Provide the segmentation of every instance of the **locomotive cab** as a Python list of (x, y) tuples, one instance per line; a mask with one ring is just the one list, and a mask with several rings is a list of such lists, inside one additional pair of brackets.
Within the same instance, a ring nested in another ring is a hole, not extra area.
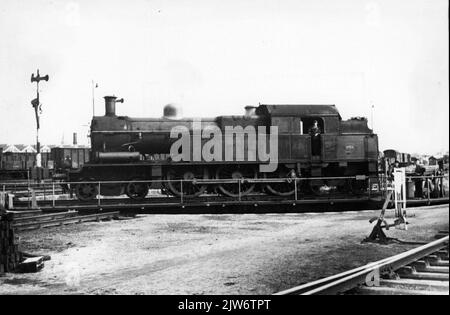
[(303, 134), (309, 134), (311, 138), (311, 154), (313, 160), (315, 158), (319, 160), (322, 153), (321, 136), (324, 130), (324, 125), (322, 117), (307, 117), (301, 119), (302, 131)]
[[(270, 116), (270, 122), (272, 126), (277, 126), (279, 134), (279, 150), (280, 160), (287, 159), (304, 159), (309, 161), (314, 160), (322, 160), (324, 153), (324, 135), (336, 135), (339, 131), (339, 123), (341, 119), (340, 115), (334, 105), (260, 105), (256, 111), (256, 114)], [(313, 125), (316, 120), (319, 131), (318, 136), (311, 136), (310, 132)]]

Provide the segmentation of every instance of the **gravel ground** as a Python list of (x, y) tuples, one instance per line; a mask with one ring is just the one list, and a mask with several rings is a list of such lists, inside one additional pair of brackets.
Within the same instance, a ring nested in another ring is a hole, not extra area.
[[(402, 252), (416, 246), (395, 243), (387, 245), (361, 243), (362, 239), (370, 233), (372, 227), (367, 220), (379, 214), (379, 210), (358, 212), (288, 214), (232, 214), (210, 215), (140, 215), (133, 219), (76, 225), (19, 233), (22, 251), (51, 255), (52, 259), (46, 262), (43, 270), (33, 274), (8, 274), (0, 278), (0, 294), (271, 294), (307, 282), (327, 276)], [(448, 230), (449, 222), (448, 204), (426, 208), (409, 208), (409, 231), (389, 230), (386, 234), (406, 241), (431, 241), (438, 230)]]

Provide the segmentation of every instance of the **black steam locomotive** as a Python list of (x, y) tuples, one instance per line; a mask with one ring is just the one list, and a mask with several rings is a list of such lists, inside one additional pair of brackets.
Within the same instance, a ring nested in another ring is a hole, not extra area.
[[(320, 194), (325, 188), (351, 193), (368, 191), (368, 177), (376, 178), (378, 170), (378, 137), (368, 127), (366, 118), (342, 119), (335, 105), (271, 105), (247, 106), (245, 115), (204, 118), (200, 121), (176, 118), (176, 108), (169, 105), (164, 108), (164, 116), (160, 118), (133, 118), (115, 115), (116, 103), (124, 101), (113, 96), (105, 96), (105, 115), (93, 117), (91, 125), (91, 161), (78, 170), (69, 173), (68, 178), (70, 182), (84, 182), (72, 186), (79, 200), (92, 200), (98, 195), (118, 195), (125, 194), (134, 199), (144, 199), (150, 188), (159, 188), (171, 195), (193, 197), (208, 193), (217, 193), (228, 196), (241, 196), (256, 192), (288, 197), (296, 192), (290, 178), (302, 178), (297, 187), (298, 192), (309, 194)], [(187, 143), (200, 145), (179, 146), (174, 155), (173, 148), (182, 137), (187, 134)], [(268, 167), (267, 154), (276, 152), (271, 163), (276, 162), (275, 167)], [(96, 181), (120, 181), (121, 183), (102, 184), (100, 193)], [(207, 143), (216, 138), (214, 150)], [(279, 179), (275, 181), (266, 180), (259, 182), (252, 179)], [(145, 180), (155, 180), (150, 186)], [(354, 179), (340, 178), (328, 177), (350, 177)], [(180, 160), (180, 156), (187, 157)]]

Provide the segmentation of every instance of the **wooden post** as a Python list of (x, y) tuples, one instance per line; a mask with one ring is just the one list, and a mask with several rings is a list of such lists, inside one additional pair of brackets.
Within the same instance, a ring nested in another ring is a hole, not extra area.
[(238, 196), (238, 200), (241, 201), (241, 181), (242, 180), (238, 179), (238, 187), (239, 191)]
[(7, 272), (13, 272), (16, 268), (21, 259), (21, 256), (15, 239), (15, 235), (12, 224), (12, 219), (10, 215), (0, 214), (0, 274)]
[(52, 206), (54, 209), (55, 205), (55, 186), (53, 181), (52, 183)]
[(297, 203), (298, 198), (297, 187), (297, 180), (295, 177), (294, 181), (295, 195), (295, 200)]
[(181, 204), (183, 204), (183, 200), (184, 202), (183, 197), (183, 180), (180, 180), (181, 193), (180, 198), (181, 196)]
[(33, 189), (31, 189), (31, 207), (32, 209), (36, 209), (39, 207), (37, 206), (36, 191)]
[(99, 180), (98, 185), (98, 197), (97, 195), (98, 201), (98, 205), (100, 208), (101, 204), (101, 184)]

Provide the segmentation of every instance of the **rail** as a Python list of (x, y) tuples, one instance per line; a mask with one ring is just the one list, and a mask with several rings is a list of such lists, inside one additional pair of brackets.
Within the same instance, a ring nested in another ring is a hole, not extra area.
[[(293, 204), (313, 198), (334, 199), (352, 199), (364, 198), (371, 200), (382, 196), (389, 184), (386, 178), (379, 178), (363, 176), (343, 176), (339, 177), (282, 178), (254, 178), (232, 179), (185, 179), (169, 180), (165, 179), (151, 180), (133, 180), (132, 183), (145, 183), (150, 189), (148, 194), (140, 200), (134, 200), (138, 203), (153, 202), (159, 202), (164, 198), (169, 202), (183, 204), (191, 203), (203, 197), (207, 203), (213, 199), (218, 200), (222, 197), (210, 189), (208, 194), (202, 194), (195, 199), (185, 193), (188, 186), (197, 185), (208, 185), (213, 188), (219, 185), (235, 185), (236, 195), (226, 197), (227, 201), (236, 202), (249, 201), (250, 196), (256, 196), (264, 201), (263, 195), (256, 190), (250, 194), (245, 194), (242, 189), (246, 185), (253, 185), (261, 187), (268, 184), (276, 184), (285, 183), (293, 193), (287, 196), (266, 196), (275, 199), (281, 199), (285, 202)], [(95, 186), (95, 198), (89, 202), (95, 202), (98, 207), (108, 204), (111, 200), (117, 202), (121, 199), (129, 199), (125, 194), (114, 196), (108, 195), (107, 190), (112, 186), (118, 186), (125, 187), (131, 181), (89, 181), (61, 182), (54, 181), (39, 183), (0, 183), (0, 190), (14, 196), (14, 203), (20, 204), (27, 203), (28, 208), (36, 208), (38, 203), (55, 208), (59, 205), (66, 204), (69, 200), (76, 201), (72, 188), (80, 184), (87, 184)], [(306, 194), (304, 190), (306, 181), (312, 182), (317, 181), (318, 185), (331, 186), (337, 181), (345, 181), (350, 185), (366, 183), (360, 186), (364, 189), (356, 189), (350, 194), (336, 190), (324, 191)], [(422, 176), (407, 177), (407, 181), (420, 179), (426, 182), (427, 188), (425, 197), (429, 205), (434, 198), (430, 190), (431, 181), (438, 181), (439, 189), (438, 198), (448, 198), (448, 179), (446, 188), (444, 184), (449, 175), (443, 176)], [(178, 196), (170, 195), (160, 188), (170, 183), (176, 183), (181, 191)], [(89, 201), (80, 201), (80, 204), (87, 204)]]
[(274, 295), (331, 295), (345, 292), (367, 282), (368, 277), (373, 274), (381, 275), (386, 272), (390, 272), (395, 271), (409, 264), (438, 251), (443, 248), (448, 247), (449, 236), (447, 236), (427, 244), (403, 253), (375, 262), (335, 275), (286, 290), (277, 293)]
[(55, 214), (43, 215), (39, 215), (21, 218), (15, 218), (13, 221), (13, 226), (14, 230), (19, 231), (23, 231), (32, 230), (51, 227), (60, 226), (71, 224), (76, 224), (86, 222), (98, 221), (111, 219), (119, 216), (119, 211), (103, 213), (98, 213), (89, 215), (79, 216), (78, 212), (72, 211), (74, 212), (67, 212)]
[[(373, 187), (379, 187), (378, 179), (373, 177), (361, 176), (348, 176), (344, 177), (321, 177), (299, 178), (252, 178), (230, 179), (183, 179), (169, 180), (165, 179), (151, 180), (132, 180), (131, 183), (143, 183), (150, 187), (150, 191), (145, 197), (145, 199), (159, 198), (177, 198), (180, 203), (186, 203), (193, 199), (186, 193), (188, 185), (235, 185), (236, 195), (227, 199), (241, 201), (246, 195), (244, 192), (244, 185), (261, 185), (286, 183), (293, 192), (291, 196), (286, 196), (285, 200), (296, 202), (303, 198), (303, 186), (306, 181), (312, 182), (317, 181), (317, 183), (326, 186), (327, 182), (343, 180), (349, 183), (356, 182), (358, 183), (365, 182), (367, 189), (355, 191), (356, 195), (366, 195), (370, 196), (377, 193), (378, 189), (373, 189)], [(117, 199), (121, 196), (109, 196), (105, 191), (112, 186), (126, 187), (131, 181), (84, 181), (60, 182), (52, 181), (54, 182), (36, 183), (0, 183), (1, 191), (15, 195), (16, 200), (29, 202), (30, 208), (34, 199), (38, 202), (51, 202), (53, 206), (62, 201), (71, 200), (75, 200), (74, 195), (71, 189), (77, 185), (86, 184), (95, 186), (96, 192), (95, 200), (100, 207), (105, 200)], [(157, 190), (164, 187), (170, 183), (175, 184), (180, 188), (180, 192), (179, 196), (169, 195)], [(326, 191), (319, 194), (323, 197), (331, 196), (335, 193)]]

